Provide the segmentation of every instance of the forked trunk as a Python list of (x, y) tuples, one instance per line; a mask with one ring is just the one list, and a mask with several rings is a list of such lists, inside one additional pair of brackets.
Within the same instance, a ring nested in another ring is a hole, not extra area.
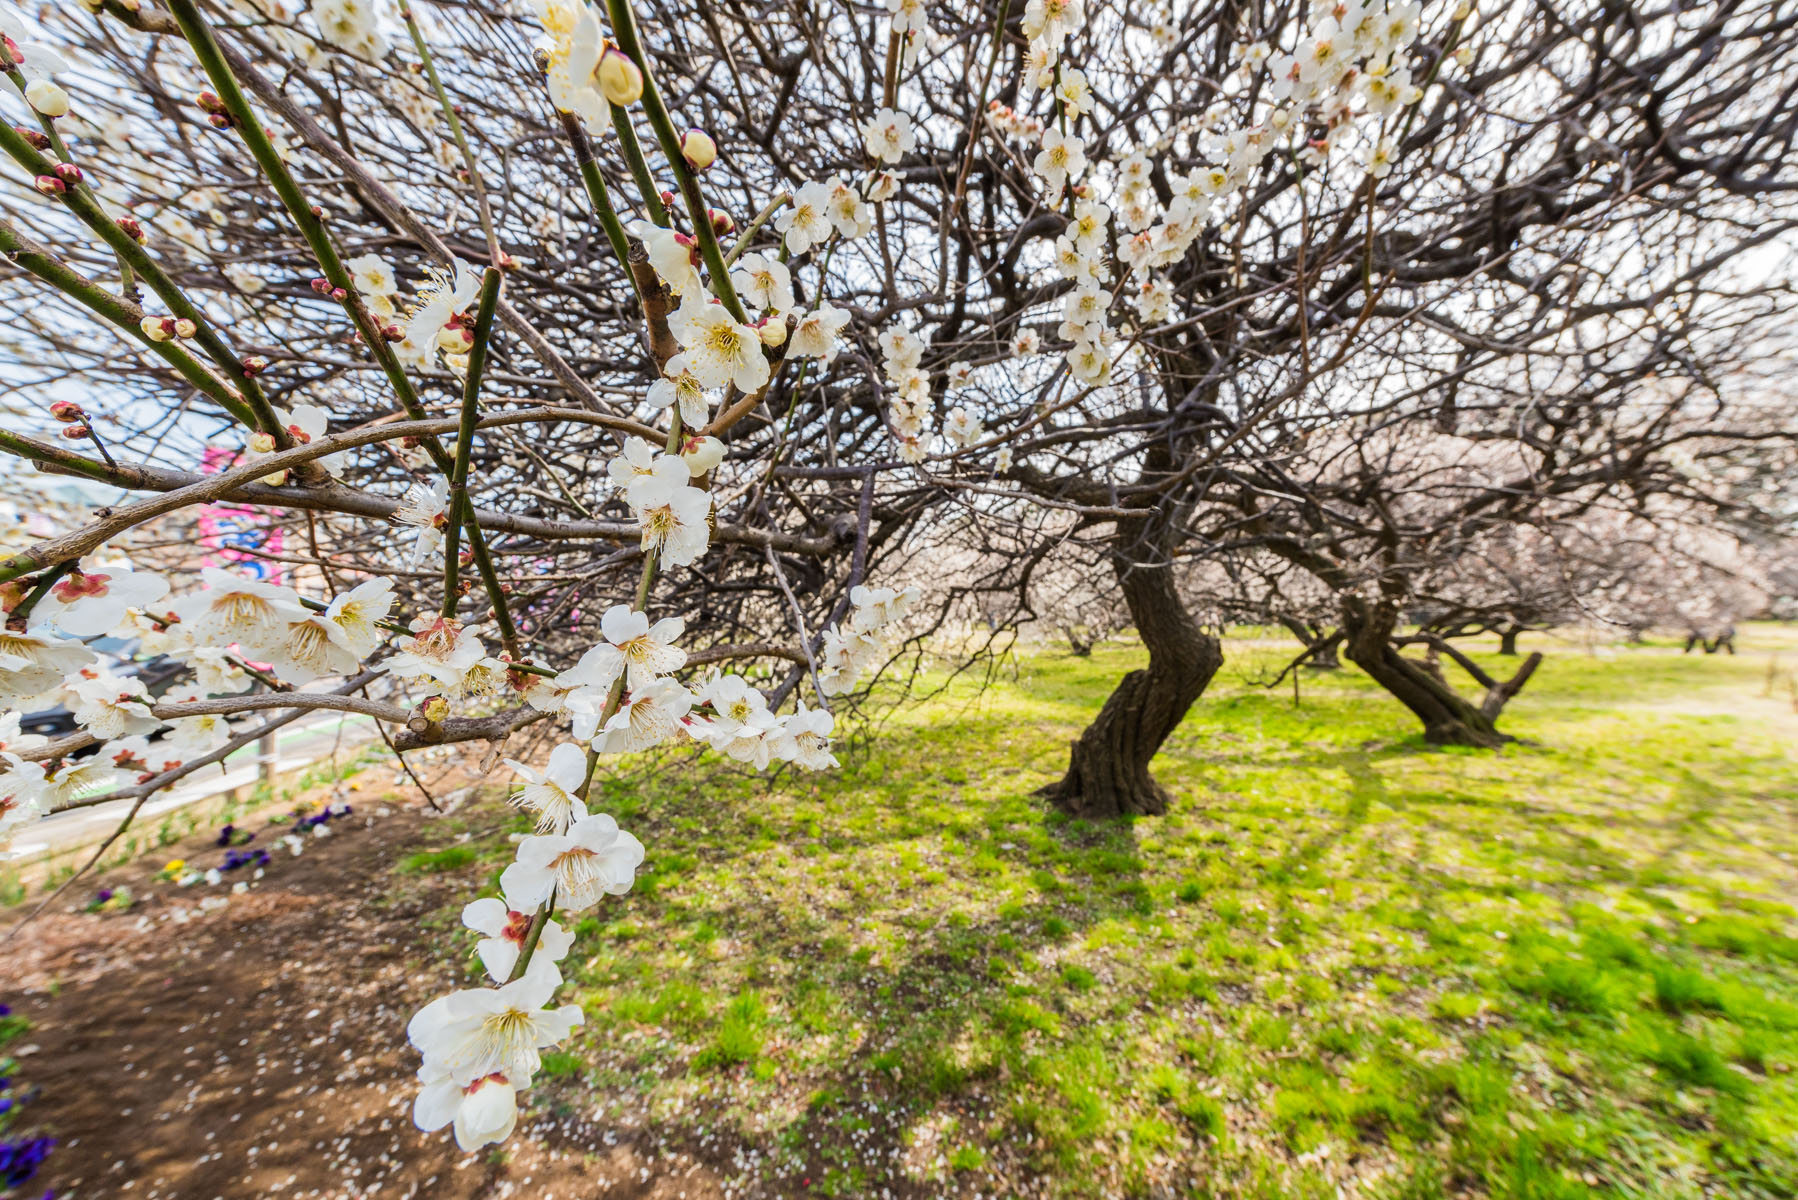
[(1176, 589), (1172, 567), (1163, 556), (1149, 563), (1134, 561), (1121, 552), (1113, 558), (1132, 620), (1149, 654), (1149, 666), (1125, 675), (1092, 723), (1072, 745), (1068, 770), (1060, 781), (1041, 790), (1063, 813), (1088, 818), (1162, 814), (1168, 807), (1169, 795), (1150, 775), (1148, 763), (1202, 693), (1222, 663), (1221, 643), (1194, 623)]
[(1391, 639), (1397, 622), (1396, 608), (1388, 601), (1371, 602), (1356, 595), (1343, 599), (1345, 655), (1423, 721), (1426, 740), (1432, 744), (1496, 747), (1513, 740), (1497, 730), (1495, 721), (1499, 708), (1520, 688), (1541, 657), (1535, 654), (1513, 681), (1489, 689), (1487, 706), (1474, 706), (1427, 665), (1404, 657)]

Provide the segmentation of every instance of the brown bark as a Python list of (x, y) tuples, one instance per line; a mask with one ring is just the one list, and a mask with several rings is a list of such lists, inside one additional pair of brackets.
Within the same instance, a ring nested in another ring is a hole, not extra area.
[(1133, 622), (1149, 653), (1149, 666), (1126, 674), (1092, 723), (1072, 745), (1066, 776), (1041, 790), (1061, 811), (1084, 819), (1165, 813), (1170, 795), (1150, 776), (1149, 762), (1206, 687), (1222, 663), (1221, 641), (1203, 631), (1189, 614), (1176, 589), (1172, 566), (1163, 558), (1145, 564), (1120, 551), (1113, 561)]
[(1522, 631), (1520, 627), (1512, 626), (1500, 630), (1500, 655), (1515, 657), (1518, 653), (1517, 640), (1519, 635)]
[[(1496, 747), (1513, 740), (1497, 730), (1493, 717), (1459, 695), (1436, 671), (1403, 656), (1391, 639), (1397, 623), (1397, 607), (1388, 600), (1371, 601), (1351, 594), (1342, 600), (1346, 656), (1415, 714), (1424, 724), (1426, 740), (1432, 744)], [(1529, 675), (1521, 672), (1511, 695)], [(1539, 656), (1528, 665), (1532, 671)]]

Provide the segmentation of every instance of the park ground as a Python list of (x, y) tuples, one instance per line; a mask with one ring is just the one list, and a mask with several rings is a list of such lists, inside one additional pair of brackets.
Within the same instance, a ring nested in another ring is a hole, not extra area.
[[(650, 851), (635, 891), (584, 916), (564, 968), (587, 1023), (545, 1066), (513, 1141), (472, 1155), (412, 1127), (407, 1016), (433, 995), (478, 978), (459, 907), (492, 889), (522, 822), (502, 802), (505, 776), (453, 758), (427, 765), (447, 813), (425, 810), (386, 760), (366, 761), (240, 819), (265, 845), (283, 831), (267, 819), (308, 799), (349, 801), (351, 815), (223, 904), (153, 877), (170, 856), (206, 865), (224, 854), (206, 829), (71, 888), (8, 944), (0, 1056), (16, 1055), (13, 1129), (59, 1139), (23, 1198), (402, 1197), (1229, 1197), (1747, 1198), (1798, 1195), (1798, 644), (1798, 629), (1747, 628), (1735, 657), (1538, 638), (1549, 659), (1504, 720), (1523, 741), (1496, 753), (1426, 748), (1402, 711), (1350, 668), (1262, 688), (1291, 647), (1237, 635), (1224, 671), (1155, 764), (1176, 800), (1167, 816), (1102, 825), (1061, 819), (1032, 796), (1141, 647), (1121, 640), (1083, 659), (1043, 646), (1006, 665), (985, 691), (959, 679), (928, 701), (885, 711), (844, 746), (841, 772), (756, 780), (704, 759), (606, 783), (601, 801)], [(123, 911), (70, 911), (122, 883), (137, 900)], [(10, 923), (42, 898), (35, 887), (0, 915)]]

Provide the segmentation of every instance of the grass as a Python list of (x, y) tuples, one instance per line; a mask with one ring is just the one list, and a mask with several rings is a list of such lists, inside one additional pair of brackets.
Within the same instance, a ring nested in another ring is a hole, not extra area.
[[(1798, 1195), (1798, 811), (1791, 719), (1761, 693), (1770, 645), (1798, 659), (1792, 631), (1753, 627), (1738, 658), (1682, 656), (1662, 645), (1554, 651), (1504, 723), (1527, 741), (1498, 752), (1431, 751), (1403, 711), (1351, 669), (1304, 679), (1301, 701), (1255, 686), (1288, 649), (1232, 637), (1228, 666), (1155, 763), (1176, 801), (1167, 816), (1106, 825), (1064, 820), (1032, 797), (1140, 649), (1112, 643), (1085, 660), (1039, 651), (986, 693), (958, 681), (930, 703), (877, 713), (868, 745), (835, 774), (745, 778), (706, 758), (655, 782), (608, 780), (592, 807), (612, 813), (650, 848), (638, 889), (585, 915), (564, 968), (588, 1021), (539, 1090), (579, 1098), (605, 1114), (647, 1116), (668, 1141), (702, 1147), (724, 1134), (761, 1152), (756, 1171), (773, 1193), (860, 1196), (907, 1181), (929, 1193), (1033, 1194), (1303, 1197), (1335, 1195), (1525, 1199)], [(502, 843), (413, 856), (401, 870), (441, 870), (504, 859)]]

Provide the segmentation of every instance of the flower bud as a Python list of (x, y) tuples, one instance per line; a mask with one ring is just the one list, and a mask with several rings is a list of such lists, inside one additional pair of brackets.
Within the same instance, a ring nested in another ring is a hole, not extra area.
[(219, 97), (211, 91), (202, 91), (195, 99), (196, 105), (203, 111), (209, 114), (220, 114), (228, 112)]
[(140, 323), (140, 329), (147, 338), (154, 342), (165, 342), (171, 340), (174, 336), (174, 322), (168, 318), (152, 316), (145, 316)]
[(777, 314), (768, 314), (759, 320), (754, 326), (763, 345), (770, 348), (776, 348), (784, 344), (788, 335), (787, 323), (785, 317)]
[(711, 136), (697, 128), (691, 128), (683, 135), (680, 146), (683, 157), (690, 168), (695, 172), (703, 172), (714, 163), (717, 153), (717, 146)]
[(382, 335), (388, 342), (399, 342), (404, 340), (406, 336), (405, 330), (396, 324), (389, 324), (383, 328)]
[(58, 118), (68, 114), (70, 103), (67, 93), (50, 78), (38, 78), (27, 85), (24, 94), (25, 98), (34, 110), (47, 117)]
[(54, 175), (39, 175), (34, 181), (36, 189), (46, 195), (60, 195), (66, 191), (66, 185)]
[(255, 431), (248, 437), (248, 447), (253, 453), (262, 454), (272, 454), (276, 448), (276, 443), (273, 435), (265, 431)]
[(449, 715), (449, 706), (447, 700), (441, 696), (434, 696), (425, 700), (418, 706), (418, 710), (427, 720), (435, 723), (443, 720)]
[(35, 149), (41, 152), (48, 150), (52, 147), (52, 143), (48, 136), (38, 130), (19, 125), (13, 126), (14, 132), (26, 141)]
[(85, 414), (77, 403), (65, 400), (61, 400), (52, 403), (49, 407), (48, 411), (53, 418), (62, 422), (76, 422), (82, 420)]
[(733, 231), (736, 227), (734, 219), (726, 212), (720, 210), (708, 208), (708, 217), (715, 235), (720, 236), (726, 235)]
[(243, 368), (243, 374), (247, 377), (255, 377), (267, 369), (268, 364), (266, 359), (259, 356), (252, 356), (244, 359), (242, 364)]
[(348, 293), (346, 289), (339, 287), (333, 287), (329, 293), (330, 297), (335, 301), (342, 302), (347, 299)]
[(128, 216), (118, 217), (116, 223), (121, 230), (139, 244), (144, 244), (147, 240), (141, 225), (134, 217)]
[(70, 440), (85, 440), (90, 437), (90, 432), (84, 424), (72, 424), (62, 427), (61, 436)]
[(666, 207), (672, 207), (676, 199), (675, 191), (664, 189), (659, 192), (659, 197), (662, 203)]
[(608, 44), (595, 71), (595, 77), (602, 93), (609, 103), (622, 107), (637, 103), (644, 91), (644, 79), (641, 71), (631, 59), (615, 46)]
[(55, 166), (54, 172), (56, 176), (70, 186), (80, 183), (83, 177), (80, 167), (70, 163), (60, 163)]
[(208, 116), (208, 123), (217, 129), (226, 130), (233, 127), (233, 122), (230, 116), (224, 113), (216, 113)]
[(696, 477), (709, 473), (721, 462), (725, 454), (725, 445), (721, 440), (708, 436), (685, 439), (680, 456), (688, 467), (692, 476)]
[(181, 318), (174, 321), (174, 330), (177, 337), (183, 339), (188, 339), (193, 337), (197, 331), (197, 326), (191, 319)]
[(516, 270), (519, 264), (515, 257), (508, 252), (502, 251), (498, 265), (502, 272), (510, 272)]
[(447, 326), (438, 333), (436, 341), (437, 346), (444, 351), (452, 354), (465, 352), (473, 344), (473, 334), (471, 329)]
[(328, 280), (322, 277), (316, 277), (311, 280), (309, 285), (314, 292), (322, 295), (328, 295), (333, 287)]

